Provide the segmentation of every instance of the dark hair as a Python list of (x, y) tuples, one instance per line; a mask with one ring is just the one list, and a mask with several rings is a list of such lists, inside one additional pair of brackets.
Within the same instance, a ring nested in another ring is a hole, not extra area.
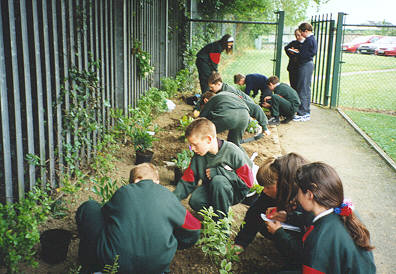
[(301, 23), (298, 28), (301, 32), (308, 31), (306, 30), (311, 31), (313, 30), (313, 29), (311, 24), (304, 22), (305, 23)]
[(209, 99), (208, 100), (214, 96), (216, 95), (216, 93), (212, 91), (208, 90), (210, 91), (206, 91), (202, 96), (202, 101), (204, 104), (203, 100), (205, 99)]
[(279, 78), (276, 76), (272, 76), (268, 78), (266, 82), (267, 85), (270, 83), (274, 85), (278, 83), (279, 83)]
[(298, 187), (295, 181), (296, 170), (303, 165), (308, 163), (308, 160), (307, 160), (298, 154), (294, 153), (289, 153), (276, 159), (271, 165), (271, 169), (276, 171), (278, 175), (276, 201), (278, 210), (284, 210), (289, 211), (295, 200), (298, 191)]
[(208, 84), (215, 84), (219, 82), (223, 82), (221, 77), (220, 73), (216, 71), (212, 71), (212, 72), (208, 79)]
[(245, 76), (242, 74), (235, 74), (234, 77), (234, 83), (237, 84), (243, 79), (245, 79)]
[(232, 49), (230, 50), (229, 51), (227, 46), (228, 44), (228, 39), (232, 37), (230, 34), (226, 34), (219, 40), (218, 41), (221, 45), (223, 50), (226, 50), (227, 52), (228, 53), (232, 51)]
[[(299, 168), (296, 174), (296, 183), (303, 193), (305, 193), (309, 190), (312, 192), (314, 201), (326, 208), (334, 208), (338, 207), (343, 203), (344, 195), (342, 182), (334, 168), (322, 162), (315, 162), (303, 166)], [(374, 247), (370, 245), (370, 233), (353, 212), (348, 216), (340, 216), (340, 217), (356, 245), (366, 250), (372, 250)]]

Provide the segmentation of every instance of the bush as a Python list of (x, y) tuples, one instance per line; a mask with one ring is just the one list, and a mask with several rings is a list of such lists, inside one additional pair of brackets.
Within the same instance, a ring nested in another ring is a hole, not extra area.
[(176, 80), (172, 78), (163, 77), (165, 78), (161, 78), (161, 90), (165, 91), (167, 94), (169, 99), (173, 97), (177, 94), (178, 88), (178, 84)]
[(26, 198), (17, 203), (4, 205), (0, 203), (0, 258), (7, 269), (7, 273), (18, 273), (20, 263), (26, 263), (35, 267), (38, 265), (34, 257), (37, 251), (33, 248), (39, 243), (40, 237), (40, 233), (38, 228), (39, 224), (45, 221), (50, 212), (52, 202), (45, 192), (35, 187), (33, 190), (27, 193)]

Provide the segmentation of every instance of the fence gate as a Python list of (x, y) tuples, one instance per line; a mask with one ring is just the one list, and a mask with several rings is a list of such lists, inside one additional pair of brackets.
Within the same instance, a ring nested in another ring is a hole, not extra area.
[[(221, 60), (219, 66), (219, 70), (224, 81), (231, 84), (233, 83), (233, 75), (239, 73), (245, 74), (258, 73), (268, 76), (275, 75), (280, 76), (281, 66), (281, 58), (283, 49), (282, 42), (284, 19), (284, 11), (276, 12), (277, 16), (276, 22), (261, 22), (226, 20), (207, 20), (190, 18), (190, 45), (197, 51), (207, 44), (220, 39), (224, 34), (229, 33), (235, 38), (233, 55), (222, 54)], [(195, 15), (193, 10), (192, 15)]]
[(343, 14), (340, 12), (337, 22), (337, 28), (334, 27), (336, 23), (331, 14), (329, 15), (316, 16), (311, 19), (311, 23), (313, 27), (313, 31), (318, 43), (318, 50), (314, 61), (315, 67), (313, 75), (312, 88), (312, 93), (311, 102), (319, 105), (328, 106), (335, 107), (337, 100), (337, 93), (339, 80), (340, 64), (340, 56), (341, 50)]

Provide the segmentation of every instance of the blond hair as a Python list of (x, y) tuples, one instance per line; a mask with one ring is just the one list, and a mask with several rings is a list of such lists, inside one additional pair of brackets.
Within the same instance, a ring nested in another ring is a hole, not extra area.
[(185, 132), (185, 137), (187, 138), (194, 135), (207, 136), (211, 136), (216, 137), (216, 130), (215, 125), (211, 121), (206, 118), (200, 117), (202, 118), (198, 118), (191, 123), (186, 129)]
[(160, 182), (159, 181), (159, 175), (158, 170), (155, 165), (154, 165), (150, 163), (142, 163), (132, 168), (130, 172), (129, 183), (133, 183), (137, 181), (144, 180), (151, 180)]

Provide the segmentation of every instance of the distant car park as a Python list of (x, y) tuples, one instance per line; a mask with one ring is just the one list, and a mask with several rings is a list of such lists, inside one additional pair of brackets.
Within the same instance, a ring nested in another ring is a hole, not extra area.
[(359, 46), (357, 50), (359, 52), (357, 53), (366, 54), (375, 54), (375, 50), (376, 50), (381, 47), (386, 46), (389, 44), (396, 44), (396, 37), (389, 36), (385, 36), (373, 43), (366, 43)]
[(360, 45), (369, 43), (373, 43), (379, 40), (383, 36), (375, 35), (370, 35), (368, 36), (362, 36), (358, 37), (347, 43), (342, 44), (342, 50), (345, 52), (356, 53), (358, 48)]
[(374, 51), (376, 55), (391, 56), (396, 56), (396, 43), (394, 43), (392, 44), (383, 45)]

